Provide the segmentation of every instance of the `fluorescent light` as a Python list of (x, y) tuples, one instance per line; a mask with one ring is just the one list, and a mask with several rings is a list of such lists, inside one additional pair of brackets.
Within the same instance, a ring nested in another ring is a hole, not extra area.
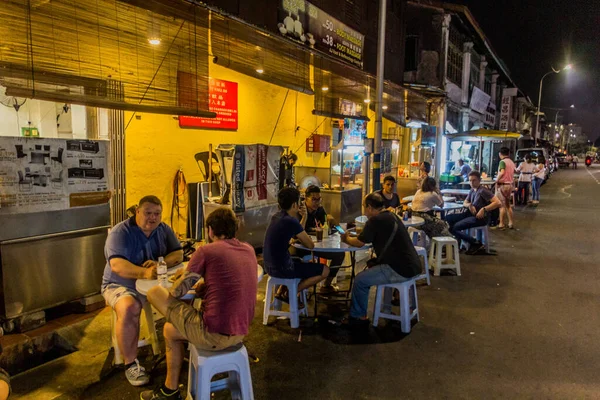
[(365, 99), (364, 102), (365, 103), (367, 104), (371, 102), (371, 100), (369, 99)]
[(159, 45), (161, 43), (161, 39), (159, 38), (149, 38), (148, 40), (149, 44), (154, 45)]
[(384, 106), (386, 105), (382, 106), (383, 111), (384, 110), (387, 110), (388, 108), (388, 106)]
[(322, 91), (327, 91), (330, 89), (326, 86), (323, 86), (322, 89)]
[(256, 69), (256, 72), (260, 74), (264, 73), (264, 70), (262, 69)]

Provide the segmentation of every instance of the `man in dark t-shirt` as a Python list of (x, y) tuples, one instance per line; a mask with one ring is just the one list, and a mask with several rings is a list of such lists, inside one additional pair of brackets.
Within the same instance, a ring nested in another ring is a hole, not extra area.
[(478, 253), (484, 249), (484, 245), (476, 239), (463, 232), (468, 229), (488, 225), (491, 211), (500, 207), (502, 202), (488, 189), (481, 185), (481, 174), (477, 171), (472, 171), (469, 175), (469, 181), (471, 185), (471, 189), (463, 205), (468, 210), (461, 213), (446, 216), (446, 221), (450, 227), (450, 231), (458, 240), (462, 240), (470, 244), (469, 249), (466, 254), (473, 255)]
[[(329, 268), (321, 264), (304, 262), (298, 258), (292, 258), (288, 250), (291, 238), (295, 238), (305, 247), (309, 249), (314, 248), (314, 244), (304, 229), (307, 218), (307, 212), (305, 207), (300, 205), (300, 192), (295, 188), (287, 187), (280, 190), (278, 194), (278, 202), (281, 210), (273, 216), (266, 233), (263, 248), (263, 255), (265, 270), (270, 276), (287, 279), (298, 278), (302, 279), (298, 286), (298, 291), (308, 288), (325, 279), (329, 273)], [(298, 213), (302, 217), (300, 221), (295, 217)]]
[(398, 195), (395, 190), (396, 181), (394, 177), (389, 175), (384, 178), (383, 185), (382, 189), (376, 192), (382, 196), (384, 203), (384, 208), (391, 212), (395, 212), (396, 208), (400, 206), (400, 200)]
[[(369, 290), (371, 286), (393, 283), (399, 283), (410, 279), (420, 274), (421, 270), (421, 262), (407, 231), (403, 224), (395, 214), (385, 210), (383, 199), (379, 193), (372, 193), (365, 197), (364, 203), (365, 215), (369, 218), (362, 232), (357, 238), (351, 237), (346, 234), (342, 235), (342, 240), (352, 246), (361, 247), (366, 243), (372, 243), (377, 256), (378, 264), (360, 273), (356, 277), (352, 291), (352, 300), (349, 319), (350, 324), (368, 324), (367, 314)], [(386, 250), (385, 247), (388, 240), (392, 235), (395, 226), (397, 226), (396, 233)]]

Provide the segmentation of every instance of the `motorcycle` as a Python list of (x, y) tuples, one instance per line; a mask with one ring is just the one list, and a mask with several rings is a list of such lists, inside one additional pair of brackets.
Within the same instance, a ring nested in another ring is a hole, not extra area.
[(591, 166), (593, 161), (592, 158), (593, 157), (587, 156), (585, 160), (585, 164), (588, 168), (589, 167)]

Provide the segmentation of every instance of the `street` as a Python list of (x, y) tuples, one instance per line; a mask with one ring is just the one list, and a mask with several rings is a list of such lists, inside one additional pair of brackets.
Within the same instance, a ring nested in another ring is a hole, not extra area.
[[(357, 338), (323, 319), (314, 330), (312, 320), (303, 320), (301, 340), (297, 330), (290, 330), (288, 322), (271, 320), (271, 326), (262, 326), (262, 301), (258, 302), (251, 333), (245, 342), (250, 353), (256, 355), (260, 361), (251, 365), (255, 399), (439, 399), (542, 398), (546, 399), (597, 398), (600, 390), (595, 365), (600, 356), (598, 340), (600, 305), (597, 271), (599, 251), (596, 227), (600, 225), (600, 206), (593, 200), (600, 197), (600, 165), (590, 169), (560, 170), (543, 186), (540, 206), (536, 209), (529, 207), (516, 211), (516, 230), (492, 231), (492, 247), (498, 251), (498, 256), (461, 256), (462, 276), (432, 277), (431, 287), (421, 285), (418, 290), (421, 320), (406, 337), (397, 325), (385, 326), (385, 320), (365, 337)], [(112, 357), (107, 348), (109, 332), (96, 334), (106, 339), (104, 351), (90, 358), (80, 357), (79, 368), (67, 360), (85, 349), (14, 378), (14, 399), (93, 398), (136, 399), (141, 389), (130, 387), (121, 372), (113, 373), (92, 385), (82, 386), (86, 372), (98, 379), (98, 372)], [(153, 384), (163, 382), (165, 369), (164, 363), (153, 372)], [(264, 297), (264, 280), (260, 289), (259, 301)], [(186, 365), (182, 372), (182, 380), (188, 380)]]

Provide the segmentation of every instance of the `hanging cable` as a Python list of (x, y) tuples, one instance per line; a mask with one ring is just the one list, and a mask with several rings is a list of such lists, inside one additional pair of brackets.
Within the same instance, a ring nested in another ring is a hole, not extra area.
[[(312, 131), (309, 131), (303, 128), (300, 128), (305, 130), (309, 132), (310, 132), (309, 138), (312, 134), (316, 133), (319, 128), (327, 119), (327, 117), (325, 117), (321, 123)], [(293, 152), (296, 153), (304, 146), (304, 143), (303, 143)]]
[(270, 139), (269, 144), (270, 145), (277, 127), (285, 105), (290, 90), (288, 89), (285, 96), (282, 106), (280, 111), (275, 125)]
[[(179, 169), (176, 174), (173, 183), (173, 196), (170, 223), (171, 221), (171, 227), (179, 237), (179, 228), (182, 216), (187, 219), (189, 202), (186, 180), (182, 169)], [(176, 224), (177, 226), (174, 225), (174, 218), (175, 212), (177, 215)], [(187, 222), (183, 225), (187, 227)], [(181, 211), (185, 209), (185, 212)], [(186, 236), (184, 232), (183, 236)]]

